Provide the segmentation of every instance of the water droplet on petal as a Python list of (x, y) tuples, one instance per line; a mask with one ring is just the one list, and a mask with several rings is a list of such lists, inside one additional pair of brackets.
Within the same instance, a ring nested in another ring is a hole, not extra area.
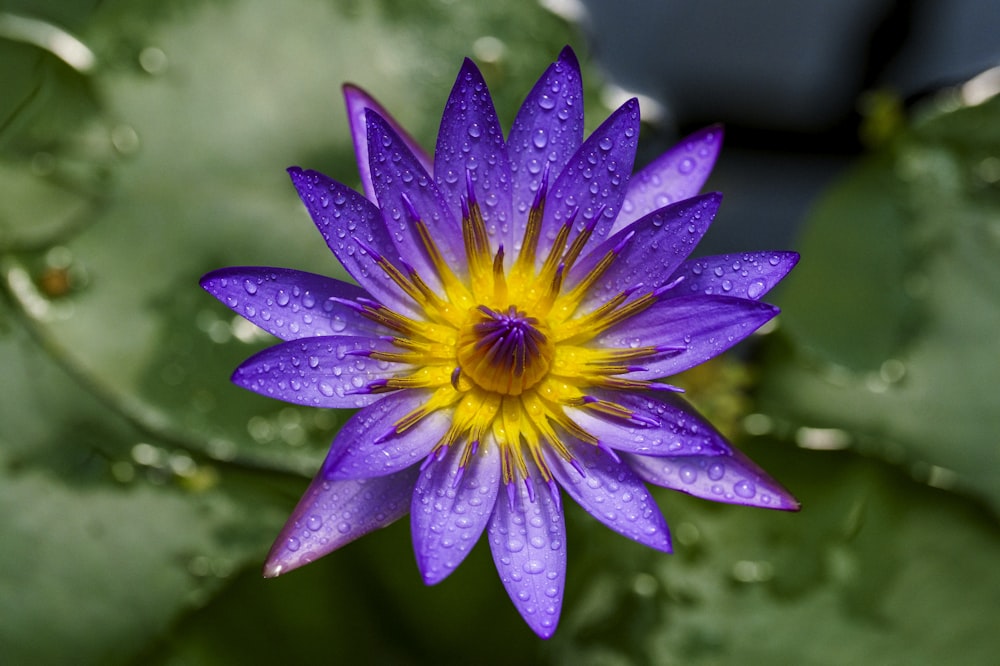
[(747, 288), (747, 297), (751, 299), (758, 299), (766, 290), (767, 286), (765, 280), (759, 279), (750, 283)]
[(752, 498), (756, 493), (755, 485), (750, 480), (741, 480), (734, 485), (733, 490), (737, 496), (747, 499)]
[(542, 572), (545, 568), (544, 563), (540, 560), (536, 560), (532, 559), (527, 561), (522, 565), (522, 569), (529, 574), (537, 574)]

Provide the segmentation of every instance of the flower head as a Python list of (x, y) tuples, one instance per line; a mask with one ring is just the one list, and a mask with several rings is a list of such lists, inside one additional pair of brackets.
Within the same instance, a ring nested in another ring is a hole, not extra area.
[(485, 530), (502, 583), (525, 621), (543, 638), (554, 633), (562, 603), (567, 547), (561, 499), (563, 491), (611, 529), (655, 549), (671, 551), (669, 528), (644, 483), (654, 483), (713, 500), (780, 509), (797, 509), (796, 500), (739, 452), (659, 379), (695, 366), (739, 342), (778, 313), (759, 299), (797, 263), (792, 252), (758, 252), (687, 259), (717, 212), (720, 194), (698, 195), (719, 151), (722, 131), (715, 126), (698, 132), (636, 174), (632, 173), (640, 122), (637, 101), (626, 102), (584, 141), (581, 78), (575, 55), (567, 47), (530, 91), (505, 139), (485, 82), (475, 65), (466, 59), (447, 102), (432, 160), (369, 95), (353, 86), (344, 89), (364, 195), (314, 171), (290, 168), (291, 180), (328, 245), (358, 285), (294, 270), (263, 267), (226, 268), (204, 276), (202, 286), (238, 313), (285, 341), (254, 356), (237, 369), (232, 381), (248, 389), (292, 403), (333, 408), (359, 408), (335, 438), (325, 462), (273, 547), (264, 569), (268, 577), (288, 572), (410, 512), (416, 563), (427, 584), (438, 583), (460, 564)]

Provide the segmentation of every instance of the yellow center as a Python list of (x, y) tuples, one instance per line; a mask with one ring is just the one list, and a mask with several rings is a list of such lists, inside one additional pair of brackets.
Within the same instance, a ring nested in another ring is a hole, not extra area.
[(597, 445), (599, 440), (578, 426), (564, 411), (565, 407), (583, 408), (609, 417), (635, 422), (635, 415), (626, 407), (586, 395), (590, 388), (637, 391), (650, 387), (650, 381), (628, 379), (634, 365), (662, 352), (655, 347), (619, 348), (594, 347), (591, 342), (599, 333), (645, 309), (658, 298), (654, 291), (632, 299), (632, 290), (625, 290), (590, 311), (576, 312), (584, 296), (615, 259), (619, 248), (609, 249), (584, 277), (567, 289), (562, 281), (572, 268), (594, 228), (594, 222), (584, 226), (572, 240), (573, 217), (562, 225), (542, 260), (536, 263), (544, 201), (544, 183), (530, 212), (519, 252), (513, 262), (506, 262), (502, 245), (494, 252), (471, 188), (463, 212), (463, 230), (468, 272), (461, 276), (448, 265), (423, 221), (411, 210), (411, 218), (441, 289), (434, 289), (410, 267), (402, 270), (368, 247), (370, 256), (422, 310), (422, 316), (413, 319), (373, 302), (358, 305), (367, 317), (391, 330), (396, 351), (373, 351), (367, 355), (376, 360), (399, 363), (407, 368), (394, 377), (369, 384), (370, 393), (409, 389), (430, 389), (425, 401), (393, 424), (393, 434), (402, 434), (434, 411), (449, 410), (451, 423), (432, 455), (452, 446), (462, 446), (461, 469), (465, 468), (477, 452), (495, 444), (500, 450), (504, 483), (528, 476), (527, 459), (531, 459), (547, 482), (552, 478), (542, 449), (570, 462), (573, 457), (562, 438)]
[(456, 356), (461, 373), (482, 389), (506, 395), (518, 395), (538, 384), (548, 374), (555, 351), (547, 326), (514, 306), (499, 312), (483, 306), (472, 309), (468, 320), (459, 330)]

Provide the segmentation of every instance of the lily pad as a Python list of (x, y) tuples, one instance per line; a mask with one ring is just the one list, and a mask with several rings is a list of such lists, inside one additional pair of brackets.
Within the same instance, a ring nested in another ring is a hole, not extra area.
[(803, 426), (840, 429), (861, 449), (908, 465), (920, 477), (939, 485), (980, 495), (1000, 511), (1000, 450), (995, 443), (1000, 427), (1000, 368), (997, 343), (1000, 326), (1000, 142), (996, 127), (1000, 120), (1000, 97), (979, 106), (938, 111), (921, 120), (861, 166), (827, 197), (808, 224), (801, 252), (808, 258), (781, 298), (788, 343), (773, 347), (764, 375), (762, 399), (767, 412)]

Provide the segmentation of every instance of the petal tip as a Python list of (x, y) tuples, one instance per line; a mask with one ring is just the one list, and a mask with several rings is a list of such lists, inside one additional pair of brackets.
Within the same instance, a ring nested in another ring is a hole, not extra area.
[(564, 63), (577, 70), (579, 70), (579, 61), (574, 50), (570, 45), (565, 45), (558, 56), (558, 62)]

